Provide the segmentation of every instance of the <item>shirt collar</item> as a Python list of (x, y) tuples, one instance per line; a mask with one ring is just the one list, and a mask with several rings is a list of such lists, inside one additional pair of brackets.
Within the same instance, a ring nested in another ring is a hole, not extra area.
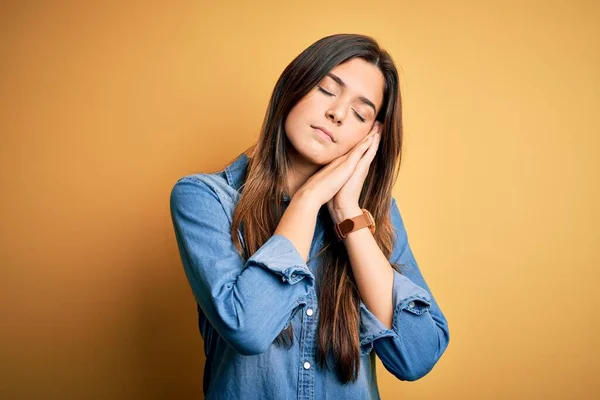
[[(228, 184), (238, 192), (245, 179), (248, 163), (250, 159), (245, 153), (241, 153), (234, 161), (225, 167), (225, 173)], [(283, 201), (289, 201), (290, 197), (286, 194), (283, 194)]]

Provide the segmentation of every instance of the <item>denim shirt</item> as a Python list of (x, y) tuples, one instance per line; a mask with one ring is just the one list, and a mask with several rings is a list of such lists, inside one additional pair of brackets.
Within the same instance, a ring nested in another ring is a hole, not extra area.
[[(282, 235), (274, 234), (247, 261), (240, 257), (231, 239), (231, 225), (233, 212), (239, 198), (249, 158), (243, 153), (222, 170), (215, 173), (198, 173), (182, 177), (174, 184), (170, 196), (170, 211), (183, 267), (197, 304), (199, 329), (203, 338), (206, 360), (203, 383), (205, 399), (308, 399), (379, 399), (376, 372), (376, 354), (387, 370), (400, 380), (413, 381), (425, 376), (438, 361), (450, 342), (448, 324), (421, 273), (411, 250), (402, 218), (394, 197), (390, 211), (396, 239), (390, 261), (408, 265), (401, 275), (393, 267), (393, 327), (389, 329), (360, 301), (360, 368), (357, 381), (343, 385), (332, 370), (320, 369), (315, 361), (315, 351), (319, 305), (317, 300), (316, 281), (319, 257), (306, 263), (292, 242)], [(320, 210), (308, 258), (313, 257), (323, 247), (324, 221)], [(294, 342), (291, 348), (274, 344), (274, 340), (289, 324), (293, 324)], [(285, 207), (291, 199), (285, 197)], [(237, 232), (243, 244), (242, 234)]]

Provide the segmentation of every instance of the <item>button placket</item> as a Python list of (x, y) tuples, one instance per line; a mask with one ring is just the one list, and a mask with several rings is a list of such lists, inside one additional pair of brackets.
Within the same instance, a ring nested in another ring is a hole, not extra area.
[(310, 318), (303, 318), (302, 325), (300, 345), (300, 369), (298, 385), (298, 400), (314, 400), (315, 378), (316, 369), (312, 365), (315, 359), (316, 333), (316, 321), (318, 313), (316, 301), (317, 297), (314, 288), (311, 288), (306, 299), (306, 308), (305, 312)]

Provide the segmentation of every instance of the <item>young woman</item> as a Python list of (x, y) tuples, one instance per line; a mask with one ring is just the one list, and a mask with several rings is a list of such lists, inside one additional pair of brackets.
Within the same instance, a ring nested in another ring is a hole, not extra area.
[(205, 346), (204, 398), (210, 399), (379, 399), (374, 355), (400, 380), (415, 381), (430, 372), (449, 344), (449, 326), (415, 261), (392, 189), (399, 170), (402, 150), (402, 118), (398, 74), (390, 55), (371, 38), (363, 35), (337, 34), (316, 41), (293, 60), (276, 83), (257, 143), (218, 172), (187, 175), (176, 181), (170, 196), (172, 219), (185, 272), (198, 305), (199, 325)]

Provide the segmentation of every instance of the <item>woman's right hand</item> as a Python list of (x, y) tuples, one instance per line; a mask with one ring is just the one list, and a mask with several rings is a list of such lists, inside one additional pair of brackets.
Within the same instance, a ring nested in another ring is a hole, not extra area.
[(346, 182), (353, 174), (358, 163), (370, 146), (374, 136), (378, 131), (378, 124), (374, 124), (374, 126), (366, 137), (347, 153), (335, 159), (321, 169), (313, 175), (298, 189), (297, 194), (307, 198), (317, 209), (333, 198)]

